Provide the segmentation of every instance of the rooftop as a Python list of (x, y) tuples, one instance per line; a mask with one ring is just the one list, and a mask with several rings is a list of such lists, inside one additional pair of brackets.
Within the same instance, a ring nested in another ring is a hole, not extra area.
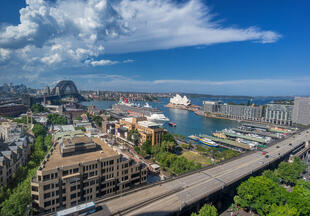
[[(112, 157), (118, 155), (116, 152), (100, 139), (98, 138), (93, 138), (92, 140), (100, 147), (98, 151), (89, 152), (87, 153), (79, 154), (63, 157), (62, 158), (59, 146), (59, 143), (56, 144), (55, 148), (46, 163), (44, 168), (41, 170), (45, 171), (49, 170), (54, 169), (57, 167), (69, 166), (77, 164), (81, 162), (82, 163), (93, 161), (100, 158), (107, 158)], [(78, 141), (80, 140), (75, 140)]]

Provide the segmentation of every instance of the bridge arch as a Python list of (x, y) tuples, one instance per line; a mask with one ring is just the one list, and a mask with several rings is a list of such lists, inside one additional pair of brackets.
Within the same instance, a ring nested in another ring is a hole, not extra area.
[(77, 95), (79, 94), (76, 86), (73, 81), (69, 80), (65, 80), (61, 81), (56, 85), (54, 89), (53, 89), (51, 94), (54, 95), (64, 96), (69, 95)]

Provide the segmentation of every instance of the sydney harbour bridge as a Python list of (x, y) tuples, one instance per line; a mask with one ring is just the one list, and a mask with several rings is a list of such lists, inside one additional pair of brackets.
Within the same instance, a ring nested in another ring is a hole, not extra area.
[(23, 95), (22, 98), (22, 103), (25, 105), (30, 106), (34, 103), (56, 100), (68, 97), (74, 98), (78, 100), (82, 100), (83, 99), (81, 95), (80, 95), (76, 86), (72, 80), (63, 80), (59, 82), (58, 82), (56, 86), (51, 90), (47, 87), (45, 88), (44, 95), (39, 96), (35, 97), (28, 95)]

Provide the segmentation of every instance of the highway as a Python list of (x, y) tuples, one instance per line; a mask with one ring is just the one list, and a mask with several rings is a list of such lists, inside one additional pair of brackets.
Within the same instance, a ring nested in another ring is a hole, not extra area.
[(272, 146), (265, 149), (267, 157), (259, 151), (252, 153), (223, 164), (202, 170), (170, 180), (156, 184), (120, 195), (112, 199), (110, 198), (96, 201), (96, 204), (102, 206), (103, 210), (93, 215), (168, 215), (179, 211), (188, 205), (193, 204), (200, 200), (249, 175), (258, 170), (263, 168), (281, 157), (289, 153), (307, 140), (310, 140), (310, 128), (284, 140)]

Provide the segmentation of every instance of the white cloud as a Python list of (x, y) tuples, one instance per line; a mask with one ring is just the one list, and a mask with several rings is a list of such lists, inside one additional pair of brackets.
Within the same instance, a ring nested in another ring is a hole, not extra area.
[(126, 59), (128, 60), (124, 60), (123, 63), (132, 63), (136, 61), (132, 59)]
[(48, 64), (52, 64), (60, 62), (62, 60), (59, 54), (57, 53), (54, 54), (50, 56), (47, 56), (42, 58), (41, 61)]
[[(224, 27), (218, 22), (202, 0), (189, 0), (184, 3), (166, 0), (121, 0), (117, 1), (107, 0), (59, 0), (55, 2), (40, 0), (26, 0), (27, 6), (20, 10), (20, 24), (6, 26), (0, 30), (0, 61), (7, 61), (15, 67), (26, 70), (47, 71), (56, 67), (78, 67), (93, 61), (92, 65), (110, 65), (116, 62), (105, 60), (95, 60), (106, 53), (119, 53), (136, 52), (150, 50), (168, 49), (177, 47), (206, 45), (238, 41), (251, 41), (263, 43), (271, 43), (276, 41), (281, 37), (278, 33), (271, 31), (266, 31), (253, 27), (246, 28), (230, 27)], [(117, 63), (128, 63), (132, 60), (126, 60)]]
[(98, 66), (113, 65), (118, 63), (120, 62), (116, 61), (101, 59), (103, 60), (93, 61), (85, 61), (88, 63), (92, 65), (93, 66)]
[(7, 60), (9, 57), (11, 52), (9, 51), (11, 50), (0, 48), (0, 62), (3, 61)]

